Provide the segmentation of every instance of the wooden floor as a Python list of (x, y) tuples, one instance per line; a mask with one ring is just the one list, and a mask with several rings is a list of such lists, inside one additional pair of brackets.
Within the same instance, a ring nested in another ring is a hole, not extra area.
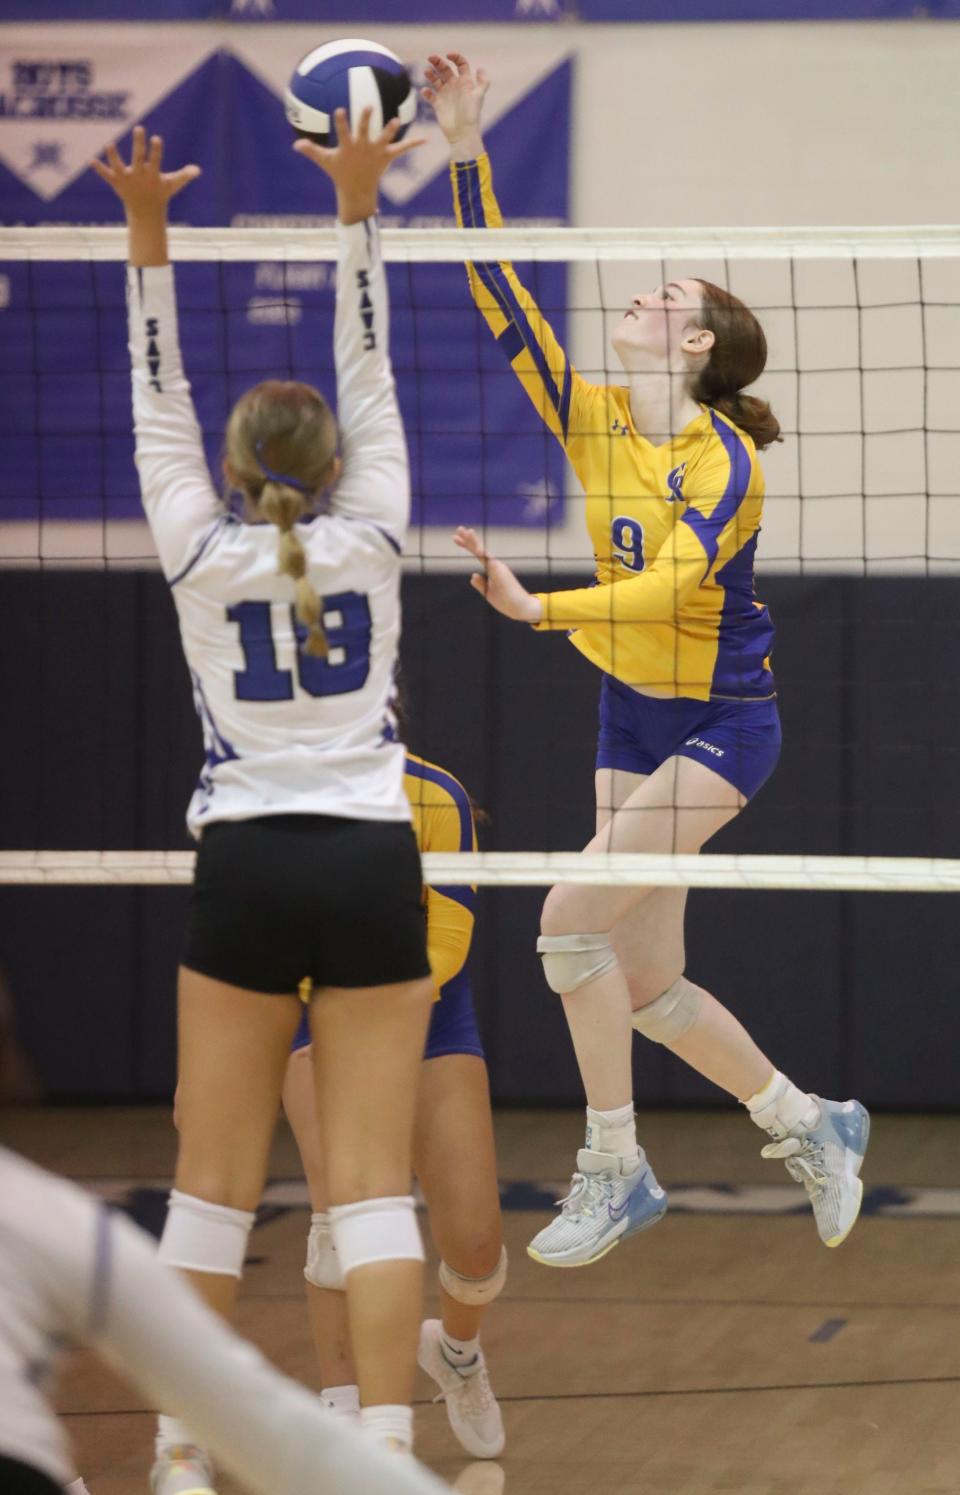
[[(527, 1112), (497, 1117), (512, 1276), (484, 1334), (493, 1383), (504, 1410), (509, 1445), (498, 1465), (467, 1464), (422, 1380), (417, 1411), (418, 1453), (458, 1489), (478, 1495), (667, 1495), (956, 1495), (960, 1490), (960, 1212), (960, 1118), (878, 1118), (866, 1172), (872, 1208), (843, 1247), (831, 1252), (819, 1245), (810, 1214), (782, 1214), (786, 1175), (759, 1161), (757, 1137), (742, 1116), (674, 1113), (642, 1117), (642, 1135), (664, 1185), (730, 1185), (725, 1193), (678, 1188), (677, 1207), (656, 1229), (619, 1248), (591, 1269), (553, 1273), (527, 1259), (523, 1245), (547, 1217), (534, 1192), (565, 1181), (581, 1129), (576, 1114)], [(20, 1112), (4, 1138), (40, 1163), (119, 1195), (133, 1184), (158, 1187), (170, 1174), (175, 1144), (169, 1118), (163, 1111)], [(71, 1364), (59, 1397), (91, 1495), (144, 1495), (153, 1413), (84, 1352)], [(300, 1288), (307, 1212), (292, 1206), (255, 1230), (239, 1325), (283, 1370), (316, 1385)], [(295, 1179), (296, 1157), (286, 1132), (278, 1136), (272, 1174)]]

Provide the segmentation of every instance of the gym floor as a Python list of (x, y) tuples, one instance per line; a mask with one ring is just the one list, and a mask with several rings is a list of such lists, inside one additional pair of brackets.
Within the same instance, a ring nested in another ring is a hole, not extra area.
[[(523, 1248), (567, 1183), (582, 1125), (578, 1112), (499, 1112), (498, 1145), (511, 1273), (506, 1292), (489, 1314), (484, 1341), (493, 1384), (504, 1410), (508, 1443), (497, 1465), (470, 1464), (453, 1440), (442, 1406), (431, 1406), (432, 1382), (418, 1381), (417, 1453), (466, 1495), (710, 1495), (956, 1495), (960, 1482), (960, 1117), (879, 1116), (867, 1162), (865, 1212), (848, 1242), (833, 1252), (821, 1246), (801, 1192), (777, 1165), (761, 1162), (757, 1139), (743, 1117), (729, 1113), (647, 1113), (640, 1116), (640, 1134), (673, 1203), (660, 1226), (617, 1249), (592, 1268), (557, 1273), (531, 1262)], [(166, 1109), (46, 1109), (18, 1111), (4, 1119), (4, 1141), (34, 1160), (127, 1205), (144, 1222), (158, 1228), (175, 1155), (175, 1135)], [(295, 1150), (283, 1123), (277, 1136), (264, 1218), (253, 1233), (238, 1325), (282, 1370), (318, 1386), (304, 1307), (301, 1275), (308, 1216)], [(144, 1495), (154, 1413), (83, 1350), (72, 1358), (58, 1395), (91, 1495)], [(238, 1495), (239, 1487), (223, 1478), (221, 1495)]]

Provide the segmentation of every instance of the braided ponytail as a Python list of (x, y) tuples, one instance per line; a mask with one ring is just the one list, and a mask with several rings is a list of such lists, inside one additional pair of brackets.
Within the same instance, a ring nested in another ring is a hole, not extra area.
[(297, 619), (307, 630), (307, 637), (303, 645), (304, 652), (315, 657), (325, 658), (329, 653), (327, 640), (322, 627), (322, 612), (320, 599), (306, 577), (307, 564), (306, 553), (300, 540), (294, 531), (294, 526), (307, 510), (304, 495), (293, 487), (268, 479), (261, 490), (257, 503), (261, 516), (279, 528), (278, 558), (278, 574), (290, 576), (295, 582), (295, 612)]
[(307, 632), (303, 652), (324, 659), (330, 651), (322, 625), (322, 603), (307, 576), (307, 555), (294, 527), (300, 519), (313, 512), (319, 496), (330, 483), (336, 451), (337, 432), (335, 419), (322, 395), (312, 387), (295, 381), (266, 381), (243, 394), (231, 413), (226, 434), (227, 455), (231, 474), (246, 495), (256, 517), (278, 526), (278, 574), (291, 577), (295, 584), (295, 616)]

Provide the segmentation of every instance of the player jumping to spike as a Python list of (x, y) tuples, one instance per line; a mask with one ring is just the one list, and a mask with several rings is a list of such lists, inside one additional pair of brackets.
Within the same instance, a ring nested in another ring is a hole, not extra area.
[[(561, 443), (586, 493), (586, 518), (596, 560), (596, 586), (531, 595), (470, 529), (458, 530), (456, 542), (483, 564), (472, 583), (500, 613), (540, 629), (569, 631), (572, 643), (602, 671), (596, 779), (596, 834), (585, 852), (697, 853), (758, 792), (779, 758), (780, 729), (769, 655), (773, 632), (767, 609), (755, 597), (753, 563), (765, 488), (756, 450), (779, 438), (779, 426), (768, 405), (741, 392), (763, 372), (767, 348), (758, 320), (740, 300), (708, 282), (688, 277), (633, 296), (612, 338), (627, 385), (591, 385), (578, 374), (509, 263), (471, 263), (468, 281), (475, 301), (544, 422)], [(527, 1248), (535, 1259), (556, 1266), (585, 1265), (661, 1218), (668, 1202), (637, 1142), (632, 1100), (631, 1031), (667, 1048), (746, 1105), (752, 1120), (772, 1137), (763, 1156), (780, 1159), (810, 1197), (820, 1238), (831, 1247), (843, 1242), (856, 1220), (863, 1192), (859, 1174), (869, 1135), (868, 1114), (857, 1101), (834, 1102), (803, 1092), (773, 1066), (731, 1012), (686, 976), (683, 924), (687, 890), (565, 885), (553, 888), (544, 903), (538, 947), (548, 984), (562, 999), (588, 1101), (586, 1141), (560, 1214)], [(430, 56), (425, 93), (450, 144), (457, 221), (468, 229), (501, 224), (479, 123), (488, 80), (458, 53)]]

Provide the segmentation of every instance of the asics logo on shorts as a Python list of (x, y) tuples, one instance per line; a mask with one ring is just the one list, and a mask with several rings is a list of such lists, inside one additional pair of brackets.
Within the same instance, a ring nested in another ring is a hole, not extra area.
[(718, 747), (696, 736), (685, 741), (685, 746), (693, 746), (719, 757), (725, 756), (725, 750)]

